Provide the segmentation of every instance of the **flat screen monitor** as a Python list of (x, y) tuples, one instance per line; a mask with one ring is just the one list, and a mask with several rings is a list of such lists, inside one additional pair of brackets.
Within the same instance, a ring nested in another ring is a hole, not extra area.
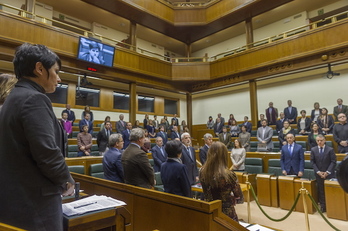
[(84, 37), (79, 37), (79, 44), (78, 55), (77, 59), (86, 61), (91, 63), (103, 65), (110, 67), (114, 66), (113, 65), (114, 55), (115, 51), (115, 47), (101, 43), (102, 42), (95, 41), (91, 39), (88, 39)]

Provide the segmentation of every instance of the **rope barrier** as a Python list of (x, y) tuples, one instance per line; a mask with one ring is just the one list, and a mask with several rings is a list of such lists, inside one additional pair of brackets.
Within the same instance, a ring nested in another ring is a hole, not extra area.
[[(247, 184), (249, 184), (253, 196), (254, 196), (256, 204), (264, 215), (269, 219), (276, 222), (279, 222), (284, 220), (292, 213), (296, 206), (300, 197), (300, 190), (298, 193), (296, 197), (293, 205), (289, 211), (283, 218), (277, 219), (271, 217), (264, 211), (259, 203), (258, 199), (252, 186), (249, 181)], [(330, 223), (320, 210), (318, 206), (313, 197), (309, 194), (307, 190), (306, 189), (306, 193), (310, 199), (316, 209), (327, 224), (336, 231), (340, 231), (340, 230)]]
[(263, 214), (269, 219), (273, 221), (278, 222), (285, 220), (293, 211), (295, 208), (298, 201), (300, 197), (300, 193), (298, 193), (294, 203), (290, 210), (283, 218), (277, 219), (270, 217), (262, 208), (258, 201), (257, 196), (256, 196), (253, 188), (251, 184), (250, 183), (251, 188), (250, 186), (253, 195), (255, 199), (257, 205)]

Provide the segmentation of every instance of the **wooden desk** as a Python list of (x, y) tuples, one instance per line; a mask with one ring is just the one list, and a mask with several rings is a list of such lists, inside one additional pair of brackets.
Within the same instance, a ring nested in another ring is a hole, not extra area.
[(278, 180), (279, 198), (279, 207), (283, 209), (290, 210), (292, 206), (294, 203), (295, 198), (294, 189), (294, 177), (286, 176), (278, 176)]
[(75, 216), (71, 216), (69, 217), (64, 215), (63, 217), (64, 231), (91, 231), (108, 228), (113, 231), (112, 227), (116, 227), (116, 231), (122, 231), (126, 230), (126, 226), (130, 224), (130, 214), (122, 205), (121, 207), (104, 210), (93, 212)]
[[(296, 178), (298, 179), (294, 179), (294, 197), (296, 197), (298, 193), (300, 188), (302, 187), (301, 185), (302, 181), (304, 183), (304, 187), (308, 192), (315, 200), (316, 202), (318, 201), (317, 194), (316, 184), (316, 180), (303, 180)], [(306, 200), (308, 211), (308, 213), (312, 214), (316, 212), (316, 209), (315, 209), (313, 204), (309, 197), (306, 194)], [(303, 199), (303, 195), (301, 195), (297, 204), (295, 208), (295, 210), (300, 212), (304, 212)]]
[(272, 176), (270, 177), (271, 197), (271, 206), (274, 207), (279, 207), (279, 199), (278, 182), (278, 177), (276, 176)]
[(327, 215), (330, 219), (331, 218), (343, 220), (348, 220), (348, 194), (344, 192), (344, 191), (341, 187), (337, 181), (331, 181), (325, 180), (324, 185), (325, 195), (326, 205)]
[(257, 193), (258, 200), (261, 205), (270, 206), (271, 206), (272, 191), (271, 190), (271, 175), (265, 174), (257, 174), (257, 181), (258, 195)]

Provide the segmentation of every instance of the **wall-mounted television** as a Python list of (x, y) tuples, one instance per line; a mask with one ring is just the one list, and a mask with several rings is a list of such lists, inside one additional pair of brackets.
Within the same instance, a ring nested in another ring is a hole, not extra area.
[(114, 55), (115, 51), (115, 47), (90, 39), (83, 37), (79, 37), (79, 46), (77, 59), (86, 61), (91, 63), (103, 65), (110, 67), (114, 66), (113, 65)]

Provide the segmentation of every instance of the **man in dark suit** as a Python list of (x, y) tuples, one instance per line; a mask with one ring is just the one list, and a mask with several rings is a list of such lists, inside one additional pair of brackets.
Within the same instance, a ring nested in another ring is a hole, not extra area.
[(109, 138), (111, 134), (110, 129), (111, 123), (108, 121), (107, 120), (104, 124), (104, 129), (99, 132), (97, 136), (97, 142), (99, 153), (102, 157), (107, 150), (109, 146)]
[(93, 132), (93, 124), (90, 120), (90, 115), (87, 111), (87, 113), (85, 113), (85, 116), (83, 120), (80, 120), (79, 124), (80, 132), (83, 132), (83, 126), (86, 125), (88, 126), (88, 134), (89, 132), (92, 136)]
[(71, 108), (70, 104), (66, 104), (66, 109), (62, 111), (62, 113), (66, 112), (68, 115), (68, 116), (67, 120), (71, 122), (72, 124), (72, 126), (74, 122), (76, 118), (75, 119), (75, 115), (74, 111), (71, 110)]
[(244, 123), (242, 124), (246, 126), (246, 131), (250, 133), (251, 133), (252, 129), (252, 123), (248, 121), (248, 116), (245, 116), (244, 119)]
[(348, 115), (348, 107), (347, 105), (343, 105), (343, 101), (340, 97), (338, 100), (337, 98), (337, 103), (338, 105), (334, 107), (333, 111), (334, 117), (335, 115), (335, 120), (338, 121), (338, 114), (340, 113), (344, 113), (347, 117)]
[(171, 140), (179, 139), (181, 142), (181, 138), (179, 132), (178, 134), (178, 130), (177, 126), (173, 126), (173, 129), (170, 135)]
[(195, 151), (193, 147), (191, 145), (191, 138), (189, 133), (183, 133), (181, 137), (183, 145), (182, 150), (182, 154), (181, 159), (183, 164), (187, 166), (189, 180), (191, 185), (193, 185), (199, 180), (198, 175), (198, 170), (196, 164), (196, 160)]
[(123, 153), (122, 156), (122, 167), (123, 165), (125, 183), (136, 186), (146, 188), (152, 188), (154, 185), (154, 172), (149, 161), (147, 154), (140, 148), (144, 145), (145, 135), (144, 130), (140, 128), (135, 128), (131, 130), (130, 139), (131, 143)]
[(283, 127), (283, 123), (285, 120), (285, 116), (283, 112), (280, 112), (280, 118), (281, 119), (277, 120), (276, 125), (276, 130), (278, 134), (279, 134), (281, 130)]
[(154, 162), (154, 170), (155, 172), (159, 172), (161, 171), (161, 167), (162, 163), (164, 163), (167, 159), (167, 154), (164, 148), (162, 137), (158, 136), (157, 138), (156, 136), (156, 145), (152, 148), (151, 153), (152, 151), (152, 155)]
[(298, 114), (297, 109), (297, 108), (292, 106), (292, 102), (293, 101), (289, 100), (286, 102), (288, 103), (288, 107), (284, 108), (285, 119), (289, 121), (291, 125), (292, 124), (296, 124)]
[(324, 212), (326, 211), (325, 196), (324, 186), (324, 182), (326, 179), (330, 179), (335, 177), (336, 156), (333, 149), (325, 144), (326, 140), (323, 135), (319, 134), (316, 138), (316, 143), (317, 141), (318, 146), (311, 148), (311, 161), (316, 178), (318, 193), (319, 202), (321, 206), (321, 211)]
[(59, 231), (63, 230), (62, 196), (74, 195), (74, 181), (64, 160), (65, 145), (64, 132), (53, 111), (51, 101), (45, 94), (55, 92), (57, 84), (61, 82), (58, 73), (61, 67), (61, 63), (59, 57), (45, 46), (41, 45), (32, 45), (26, 43), (17, 48), (13, 62), (15, 72), (18, 82), (7, 98), (2, 107), (0, 115), (0, 183), (3, 187), (0, 198), (0, 223), (5, 223), (26, 230), (42, 230)]
[(221, 115), (221, 113), (218, 113), (217, 116), (216, 122), (214, 123), (217, 123), (217, 119), (219, 118), (221, 123), (222, 123), (223, 126), (225, 122), (224, 116), (223, 118)]
[(177, 118), (177, 114), (174, 114), (174, 117), (170, 120), (174, 121), (173, 120), (175, 121), (175, 125), (179, 126), (179, 120)]
[(123, 137), (124, 144), (123, 149), (125, 149), (129, 146), (130, 142), (130, 140), (129, 139), (132, 128), (132, 125), (129, 121), (126, 125), (126, 129), (121, 133)]
[(203, 138), (204, 138), (205, 145), (201, 148), (200, 148), (199, 152), (199, 156), (201, 164), (204, 165), (205, 161), (206, 163), (208, 149), (209, 149), (213, 141), (212, 140), (213, 136), (209, 133), (206, 133)]
[(278, 117), (278, 112), (277, 108), (274, 108), (273, 106), (273, 102), (269, 102), (269, 108), (266, 109), (265, 112), (267, 120), (269, 121), (269, 125), (275, 125)]
[(294, 143), (295, 139), (294, 135), (290, 133), (286, 134), (287, 145), (283, 145), (281, 151), (281, 157), (280, 161), (283, 175), (296, 175), (299, 177), (303, 176), (304, 170), (304, 151), (301, 145)]
[(164, 126), (162, 125), (159, 126), (159, 131), (156, 135), (157, 137), (161, 137), (163, 142), (163, 146), (164, 145), (167, 143), (168, 139), (167, 133), (164, 131)]
[[(120, 114), (119, 117), (120, 120), (116, 122), (116, 128), (117, 132), (122, 134), (122, 133), (126, 128), (126, 122), (124, 120), (124, 115), (122, 114)], [(146, 130), (146, 127), (145, 128)]]
[(218, 118), (217, 117), (216, 122), (214, 125), (214, 133), (216, 136), (217, 138), (221, 132), (222, 134), (222, 130), (224, 126), (224, 123), (221, 122), (220, 118)]
[(122, 164), (121, 159), (122, 154), (120, 150), (123, 149), (123, 143), (124, 145), (123, 139), (121, 134), (118, 133), (110, 135), (108, 146), (109, 144), (109, 150), (104, 153), (103, 162), (102, 160), (103, 165), (104, 177), (105, 179), (110, 180), (117, 182), (124, 183), (124, 177), (123, 168)]

